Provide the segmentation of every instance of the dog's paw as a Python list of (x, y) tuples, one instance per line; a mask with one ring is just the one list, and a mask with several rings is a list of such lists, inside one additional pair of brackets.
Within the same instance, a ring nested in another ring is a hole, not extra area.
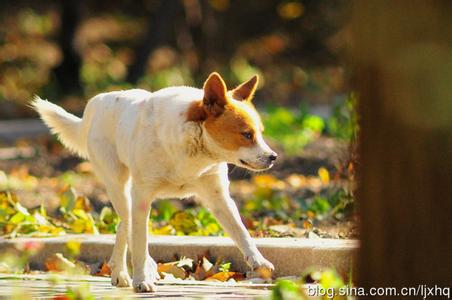
[(271, 270), (269, 271), (274, 271), (274, 268), (273, 264), (263, 257), (262, 254), (258, 253), (253, 253), (255, 254), (245, 256), (245, 258), (248, 264), (252, 269), (252, 270), (256, 270), (261, 268), (265, 268)]
[(113, 286), (120, 287), (130, 287), (132, 284), (132, 280), (130, 276), (129, 275), (127, 270), (112, 270), (111, 277), (111, 283)]
[(157, 291), (156, 286), (152, 280), (146, 279), (148, 280), (134, 280), (133, 283), (133, 287), (135, 292), (140, 293), (151, 292), (155, 292)]
[(145, 270), (148, 272), (149, 272), (151, 279), (156, 280), (157, 280), (161, 279), (160, 274), (159, 276), (157, 264), (149, 255), (146, 262), (146, 266), (147, 266)]

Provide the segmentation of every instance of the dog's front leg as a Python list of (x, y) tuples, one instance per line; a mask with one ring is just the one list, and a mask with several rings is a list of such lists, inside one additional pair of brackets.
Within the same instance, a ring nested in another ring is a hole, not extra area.
[(203, 179), (198, 189), (198, 194), (202, 203), (211, 211), (228, 235), (232, 238), (244, 255), (247, 262), (252, 268), (254, 270), (261, 267), (265, 267), (274, 270), (273, 264), (263, 257), (263, 256), (257, 248), (254, 241), (251, 237), (248, 231), (242, 222), (236, 204), (229, 194), (229, 182), (222, 176), (211, 175)]
[(156, 265), (148, 253), (148, 226), (149, 214), (153, 198), (152, 189), (145, 185), (133, 184), (132, 187), (132, 231), (131, 235), (132, 243), (132, 254), (133, 276), (132, 284), (136, 292), (155, 292), (156, 290), (155, 282), (157, 279), (157, 275)]

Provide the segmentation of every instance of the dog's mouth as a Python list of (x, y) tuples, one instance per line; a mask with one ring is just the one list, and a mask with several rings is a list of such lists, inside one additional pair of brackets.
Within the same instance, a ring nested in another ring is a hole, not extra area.
[(250, 166), (247, 162), (242, 159), (238, 160), (240, 161), (240, 163), (246, 166)]
[(257, 167), (252, 165), (248, 162), (242, 159), (239, 159), (240, 164), (245, 167), (254, 171), (263, 171), (269, 169), (273, 166), (273, 163), (271, 163), (265, 166), (261, 166)]

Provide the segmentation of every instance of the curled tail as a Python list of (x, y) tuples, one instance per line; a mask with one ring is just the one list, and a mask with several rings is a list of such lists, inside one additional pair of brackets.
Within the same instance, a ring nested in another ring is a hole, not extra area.
[(83, 120), (74, 115), (67, 112), (62, 108), (46, 100), (41, 99), (39, 96), (35, 96), (30, 105), (33, 109), (37, 111), (44, 122), (50, 129), (52, 133), (57, 134), (59, 140), (69, 149), (82, 157), (87, 157), (87, 153), (86, 138), (83, 133), (82, 124)]

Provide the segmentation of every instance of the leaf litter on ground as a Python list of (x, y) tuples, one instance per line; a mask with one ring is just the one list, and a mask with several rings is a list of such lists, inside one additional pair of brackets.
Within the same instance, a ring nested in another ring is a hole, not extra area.
[[(157, 270), (162, 279), (169, 280), (213, 281), (216, 282), (237, 282), (247, 280), (251, 282), (253, 278), (261, 278), (261, 282), (270, 282), (272, 274), (270, 270), (256, 270), (256, 272), (246, 274), (241, 272), (235, 271), (232, 263), (227, 261), (220, 257), (214, 258), (207, 252), (200, 255), (195, 259), (186, 257), (182, 257), (173, 261), (163, 262), (159, 262), (157, 266)], [(18, 246), (19, 253), (8, 252), (0, 254), (0, 273), (11, 274), (28, 274), (53, 273), (74, 276), (89, 275), (107, 277), (111, 275), (111, 269), (106, 261), (99, 262), (88, 264), (78, 259), (77, 256), (65, 256), (61, 253), (54, 253), (45, 258), (42, 268), (31, 270), (28, 262), (29, 258), (41, 248), (42, 244), (34, 244), (26, 246)], [(70, 253), (69, 249), (75, 247), (73, 242), (66, 243), (66, 253)]]
[[(350, 217), (344, 219), (344, 215), (349, 214), (353, 205), (353, 196), (348, 188), (330, 186), (334, 184), (328, 170), (320, 167), (318, 177), (293, 174), (283, 179), (267, 174), (255, 175), (251, 181), (232, 182), (231, 190), (238, 200), (243, 221), (253, 237), (312, 237), (311, 232), (320, 237), (339, 238), (354, 237), (353, 224), (348, 221)], [(99, 213), (95, 211), (89, 199), (81, 195), (70, 185), (66, 184), (59, 190), (60, 205), (54, 213), (48, 213), (43, 203), (37, 208), (28, 209), (21, 204), (14, 189), (0, 190), (0, 235), (9, 238), (20, 236), (46, 237), (70, 233), (115, 233), (119, 218), (110, 206), (103, 206)], [(172, 200), (159, 200), (151, 211), (150, 233), (158, 235), (181, 235), (220, 236), (225, 235), (220, 225), (206, 208), (190, 207), (183, 209)], [(331, 228), (339, 224), (343, 227), (335, 233), (330, 235)], [(303, 194), (307, 188), (312, 190), (313, 196), (304, 197)], [(30, 176), (24, 171), (21, 176)], [(321, 189), (326, 186), (330, 187), (325, 191)], [(5, 176), (6, 180), (10, 180), (11, 176)]]

